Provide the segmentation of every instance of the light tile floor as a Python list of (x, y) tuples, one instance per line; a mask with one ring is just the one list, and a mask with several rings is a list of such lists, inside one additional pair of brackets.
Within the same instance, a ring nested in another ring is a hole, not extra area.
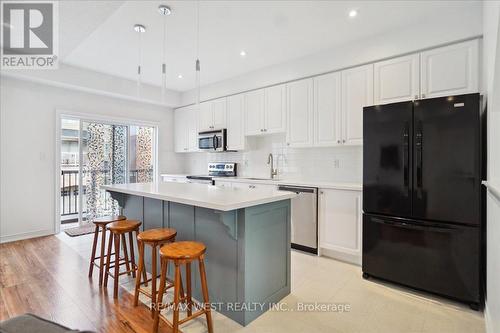
[[(482, 312), (472, 311), (465, 305), (427, 294), (414, 291), (372, 279), (363, 280), (360, 267), (324, 257), (319, 257), (292, 251), (291, 294), (282, 300), (284, 307), (295, 311), (269, 311), (245, 327), (244, 327), (218, 313), (213, 314), (215, 332), (246, 332), (250, 333), (257, 332), (265, 333), (270, 332), (356, 332), (369, 333), (373, 332), (396, 333), (485, 333), (484, 321)], [(90, 258), (92, 235), (88, 235), (72, 238), (61, 232), (58, 236), (85, 258)], [(299, 305), (312, 303), (351, 306), (349, 311), (326, 312), (316, 311), (297, 311)], [(182, 326), (182, 331), (188, 333), (197, 333), (206, 331), (204, 317)], [(123, 279), (123, 286), (128, 290), (133, 291), (133, 281)], [(147, 298), (140, 298), (144, 303), (148, 303)]]

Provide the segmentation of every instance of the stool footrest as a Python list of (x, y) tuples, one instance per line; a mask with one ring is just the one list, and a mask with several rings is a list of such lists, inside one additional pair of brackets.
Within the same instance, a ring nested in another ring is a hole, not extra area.
[[(152, 296), (150, 292), (142, 288), (139, 288), (138, 291), (143, 294), (151, 298)], [(173, 283), (167, 283), (166, 288), (165, 286), (165, 291), (174, 287)], [(149, 283), (152, 280), (148, 280)], [(142, 282), (141, 285), (143, 284)]]
[(184, 323), (201, 315), (206, 313), (206, 312), (205, 308), (194, 313), (190, 316), (187, 317), (180, 320), (179, 321), (179, 325), (183, 324)]
[[(119, 272), (118, 276), (119, 276), (134, 272), (134, 271), (137, 272), (137, 266), (135, 265), (133, 265), (134, 267), (128, 270), (122, 271), (124, 272)], [(114, 274), (115, 273), (109, 272), (108, 271), (108, 275), (113, 278), (115, 277)], [(123, 263), (121, 264), (119, 265), (121, 265), (125, 264)], [(114, 267), (113, 265), (112, 267)]]

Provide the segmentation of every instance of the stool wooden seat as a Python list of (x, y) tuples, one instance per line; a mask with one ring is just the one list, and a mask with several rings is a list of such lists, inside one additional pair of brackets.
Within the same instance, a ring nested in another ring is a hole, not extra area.
[[(156, 288), (157, 274), (157, 254), (160, 246), (170, 242), (174, 242), (177, 234), (176, 230), (171, 228), (159, 228), (155, 229), (150, 229), (140, 233), (137, 237), (139, 249), (139, 256), (138, 273), (136, 277), (136, 281), (134, 297), (134, 306), (138, 306), (139, 292), (151, 298), (151, 315), (154, 316), (154, 309), (156, 305), (157, 287)], [(151, 246), (152, 250), (151, 271), (152, 275), (151, 279), (146, 279), (146, 270), (144, 262), (144, 248), (145, 244)], [(151, 293), (141, 288), (141, 284), (147, 286), (146, 284), (151, 281)], [(172, 288), (174, 284), (167, 279), (168, 282), (170, 282), (166, 289)], [(142, 276), (143, 281), (140, 280)]]
[[(106, 225), (113, 222), (122, 220), (126, 220), (126, 216), (119, 215), (117, 216), (107, 216), (96, 218), (92, 222), (95, 226), (94, 236), (91, 256), (88, 277), (92, 278), (94, 266), (99, 267), (99, 285), (102, 285), (105, 265), (104, 259), (105, 257), (106, 228)], [(101, 237), (100, 256), (96, 256), (97, 245), (100, 230), (102, 232)], [(95, 262), (99, 259), (99, 263)]]
[[(141, 223), (140, 221), (130, 220), (122, 220), (107, 224), (107, 228), (110, 232), (107, 253), (104, 286), (107, 287), (108, 279), (110, 275), (114, 281), (114, 288), (113, 297), (118, 298), (118, 288), (119, 276), (124, 274), (131, 275), (135, 278), (136, 276), (137, 265), (135, 264), (133, 231), (138, 234)], [(120, 242), (123, 242), (123, 250), (124, 256), (123, 260), (119, 257), (120, 251)], [(128, 246), (130, 251), (131, 256), (129, 261), (126, 238), (125, 234), (128, 234), (129, 242)], [(115, 258), (114, 262), (111, 261), (113, 242), (114, 244)], [(124, 272), (120, 272), (120, 266), (125, 265), (126, 269)], [(115, 272), (110, 272), (112, 267)]]
[(159, 243), (174, 240), (177, 233), (175, 229), (171, 228), (158, 228), (156, 229), (150, 229), (140, 233), (137, 237), (138, 240), (148, 243)]
[[(178, 333), (180, 325), (205, 313), (209, 333), (213, 333), (213, 326), (210, 307), (204, 262), (204, 255), (206, 251), (206, 247), (203, 243), (191, 241), (172, 242), (160, 248), (161, 268), (160, 289), (158, 293), (157, 304), (154, 314), (153, 332), (158, 333), (159, 319), (161, 318), (171, 326), (174, 333)], [(198, 260), (203, 300), (202, 306), (197, 305), (192, 301), (191, 278), (191, 261)], [(162, 304), (165, 288), (168, 261), (173, 260), (175, 266), (174, 285), (174, 301), (168, 304)], [(180, 266), (184, 264), (186, 268), (186, 283), (187, 293), (185, 297), (181, 297), (180, 290), (181, 277)], [(173, 305), (173, 322), (171, 323), (160, 314), (161, 309), (165, 308)], [(187, 304), (187, 317), (179, 320), (179, 305), (181, 301)], [(193, 306), (199, 308), (194, 314), (192, 310)]]

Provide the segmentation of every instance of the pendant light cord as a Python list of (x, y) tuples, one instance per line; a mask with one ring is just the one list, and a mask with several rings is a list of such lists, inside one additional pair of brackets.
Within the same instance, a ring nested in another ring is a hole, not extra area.
[(200, 100), (200, 85), (201, 85), (200, 81), (201, 67), (199, 57), (199, 45), (200, 23), (199, 14), (200, 4), (200, 0), (198, 0), (197, 3), (197, 30), (196, 35), (197, 33), (196, 40), (196, 58), (197, 58), (195, 63), (196, 85), (196, 103), (199, 108)]
[(164, 15), (163, 20), (163, 43), (161, 71), (161, 94), (162, 102), (165, 102), (166, 96), (166, 83), (167, 85), (166, 78), (166, 54), (167, 54), (166, 50), (167, 26), (166, 22), (167, 20), (166, 15)]
[(196, 46), (196, 54), (198, 60), (199, 58), (199, 40), (200, 28), (200, 24), (199, 13), (200, 1), (198, 0), (197, 3), (197, 29)]

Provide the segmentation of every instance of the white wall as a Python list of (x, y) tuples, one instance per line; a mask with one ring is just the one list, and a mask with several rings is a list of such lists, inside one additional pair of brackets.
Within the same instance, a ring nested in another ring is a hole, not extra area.
[(17, 70), (9, 69), (1, 69), (0, 72), (4, 76), (25, 80), (42, 83), (49, 85), (71, 89), (106, 96), (120, 98), (143, 103), (162, 106), (175, 107), (179, 105), (180, 101), (180, 93), (167, 89), (164, 96), (162, 96), (160, 87), (142, 83), (138, 90), (136, 81), (129, 80), (110, 75), (68, 65), (60, 62), (58, 70), (29, 70), (21, 69)]
[[(423, 49), (432, 47), (478, 36), (482, 34), (482, 13), (479, 6), (478, 10), (459, 12), (454, 17), (441, 17), (437, 20), (421, 22), (420, 24), (366, 39), (356, 41), (288, 62), (271, 66), (228, 80), (201, 87), (200, 95), (202, 100), (210, 99), (287, 81), (375, 61), (417, 51)], [(186, 105), (195, 102), (195, 90), (182, 93), (181, 104)]]
[[(485, 98), (487, 102), (488, 118), (488, 183), (500, 193), (500, 39), (500, 1), (485, 1), (483, 6), (484, 18), (483, 76), (485, 91)], [(500, 241), (500, 200), (488, 192), (487, 205), (487, 289), (485, 314), (487, 333), (493, 333), (500, 332)]]
[(278, 169), (280, 179), (337, 182), (362, 183), (362, 150), (361, 146), (353, 147), (323, 148), (287, 148), (284, 134), (263, 137), (248, 137), (247, 142), (247, 150), (242, 152), (208, 153), (191, 153), (185, 154), (185, 161), (186, 167), (184, 171), (191, 174), (207, 174), (207, 162), (238, 162), (238, 175), (248, 177), (270, 177), (270, 167), (267, 163), (269, 152), (274, 154), (274, 164)]
[(100, 96), (2, 77), (1, 76), (0, 115), (0, 241), (5, 241), (53, 233), (56, 218), (55, 213), (55, 136), (56, 130), (55, 119), (56, 109), (63, 109), (85, 113), (155, 122), (159, 122), (159, 169), (163, 172), (177, 172), (183, 169), (177, 154), (173, 153), (173, 113), (171, 109), (123, 100)]

